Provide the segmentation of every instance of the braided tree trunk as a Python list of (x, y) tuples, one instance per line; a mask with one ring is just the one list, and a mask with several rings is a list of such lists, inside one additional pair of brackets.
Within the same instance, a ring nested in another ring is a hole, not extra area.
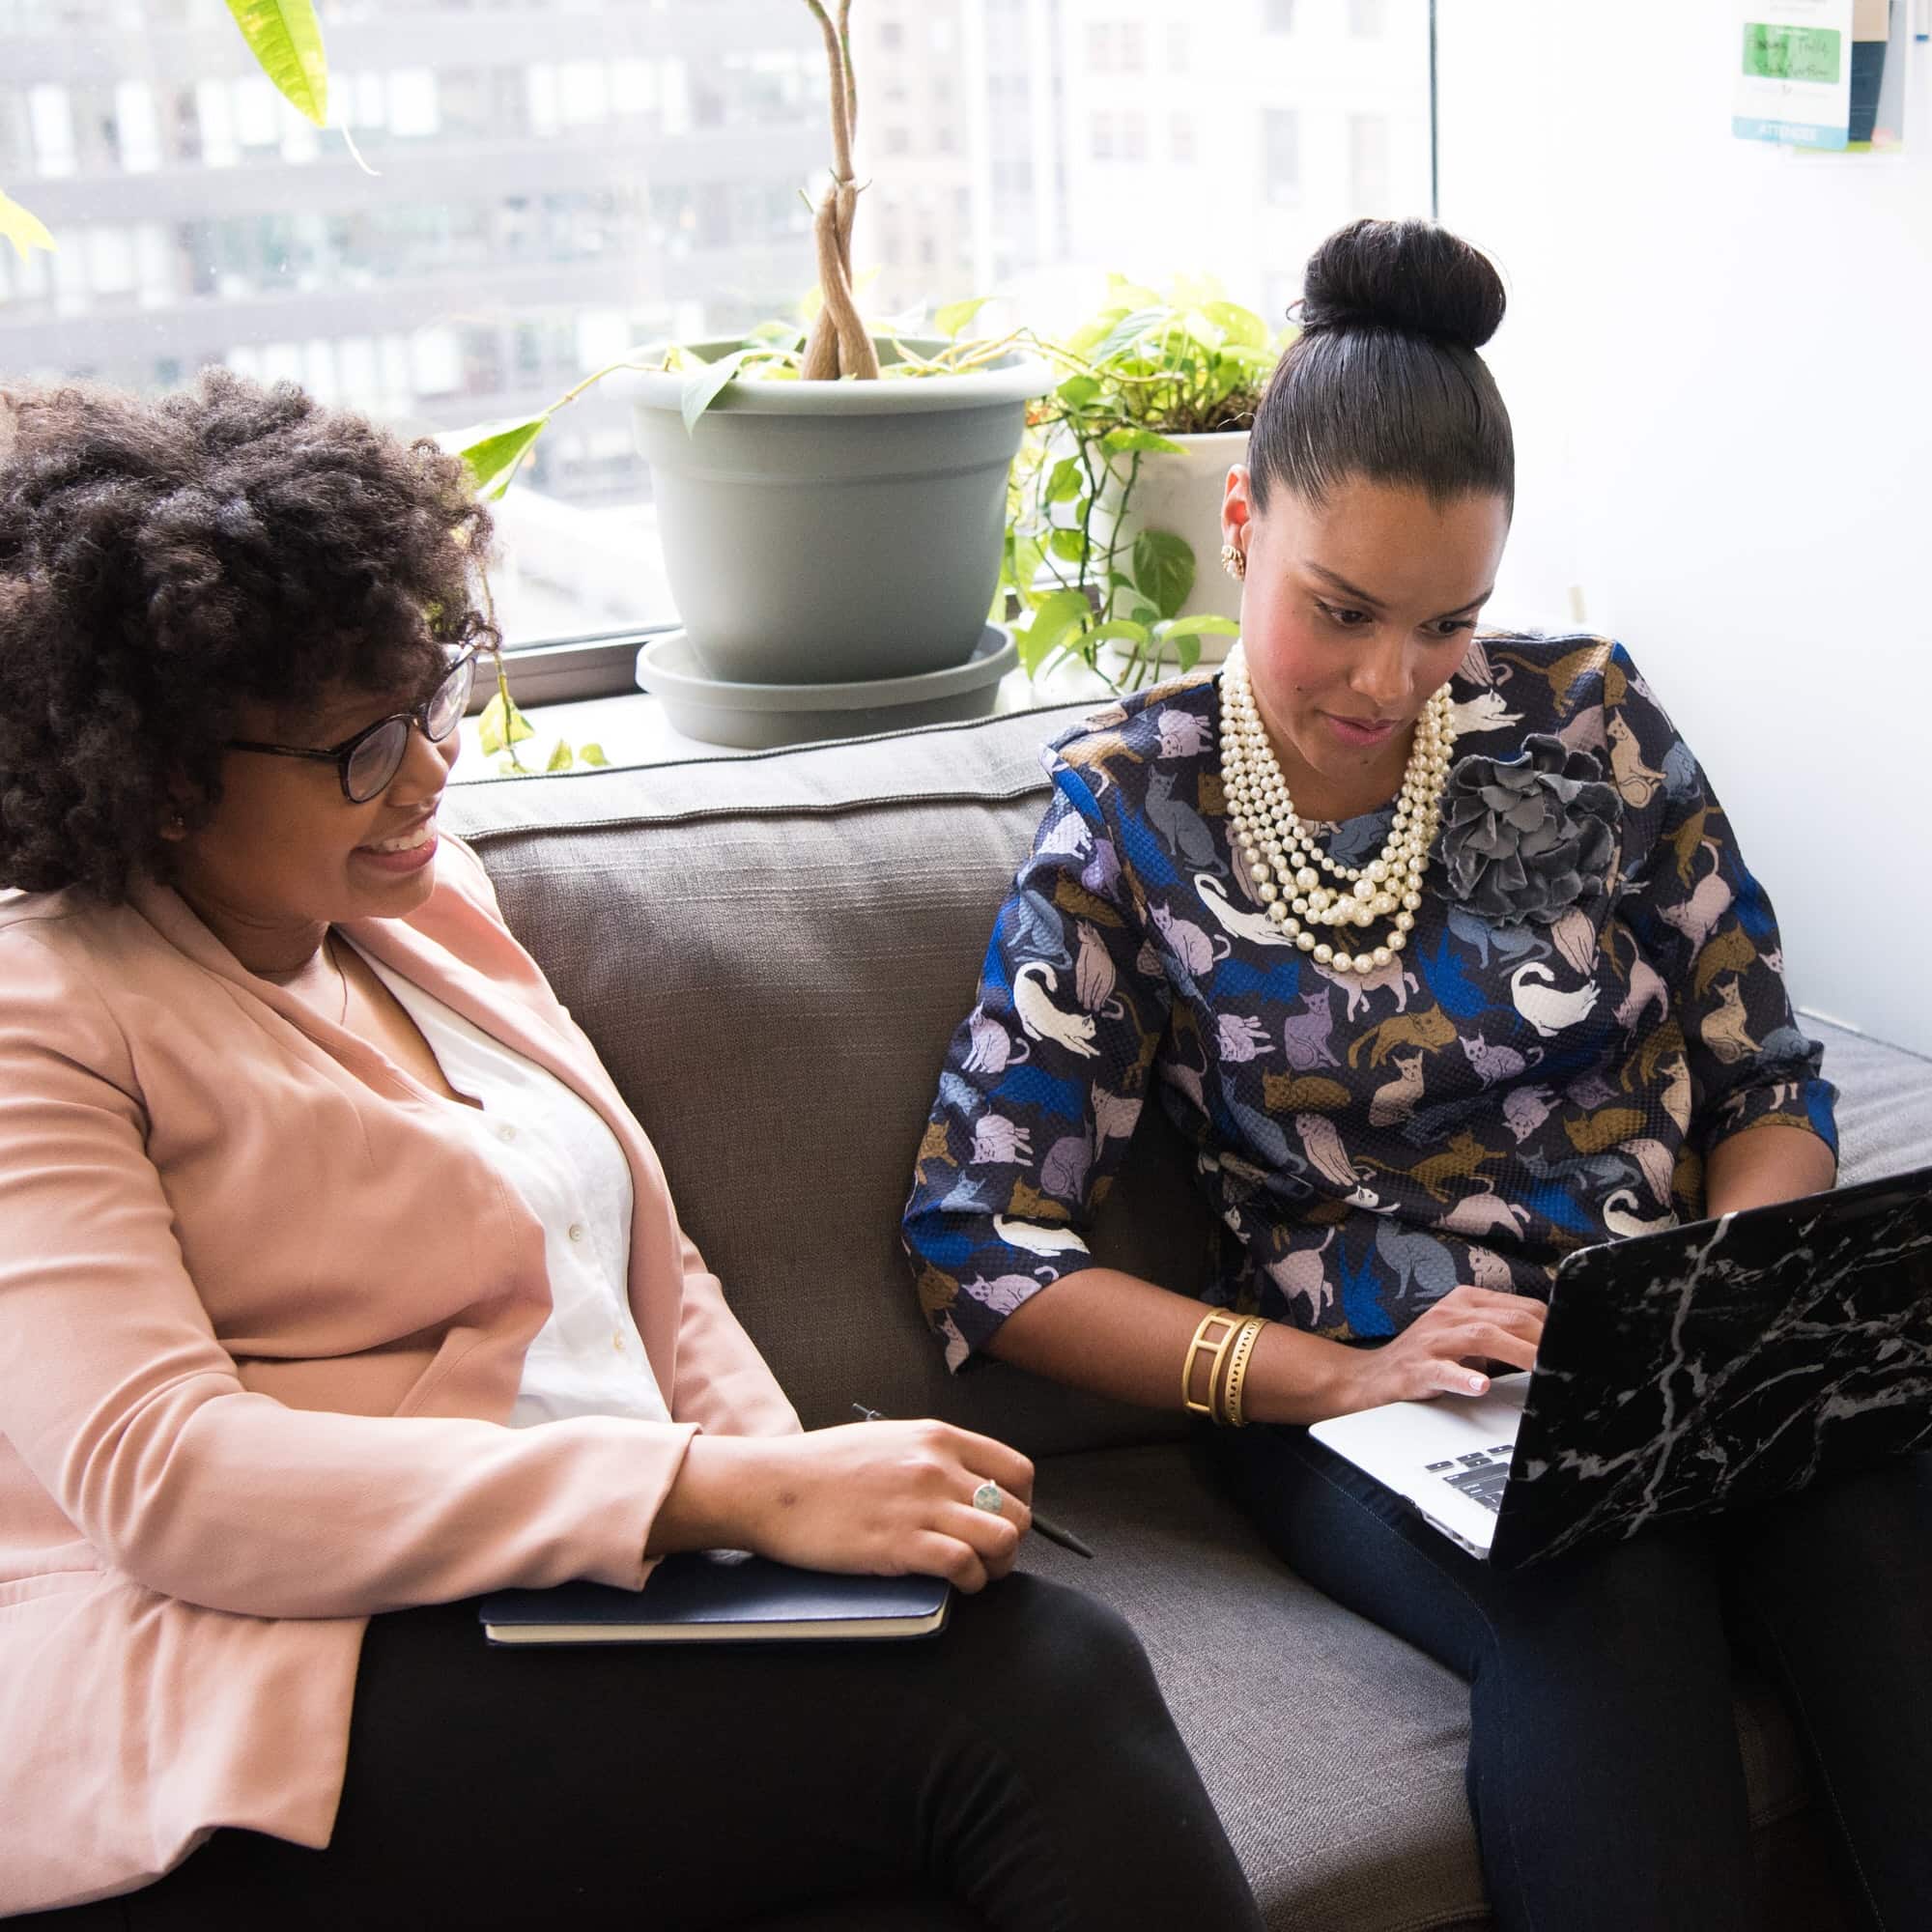
[(833, 178), (814, 214), (814, 238), (822, 303), (804, 352), (802, 374), (806, 380), (835, 380), (842, 376), (876, 380), (880, 372), (876, 352), (857, 308), (851, 274), (851, 235), (859, 188), (853, 173), (853, 147), (856, 135), (857, 98), (848, 26), (851, 0), (837, 0), (837, 24), (821, 0), (805, 0), (822, 28), (828, 59), (834, 156)]

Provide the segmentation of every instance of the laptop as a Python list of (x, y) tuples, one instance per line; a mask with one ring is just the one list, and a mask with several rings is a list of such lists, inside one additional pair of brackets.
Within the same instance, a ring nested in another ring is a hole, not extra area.
[(1409, 1500), (1431, 1524), (1474, 1555), (1506, 1570), (1634, 1534), (1654, 1523), (1753, 1504), (1932, 1444), (1932, 1167), (1797, 1200), (1577, 1250), (1561, 1261), (1534, 1371), (1496, 1377), (1484, 1396), (1391, 1404), (1313, 1425), (1311, 1435)]

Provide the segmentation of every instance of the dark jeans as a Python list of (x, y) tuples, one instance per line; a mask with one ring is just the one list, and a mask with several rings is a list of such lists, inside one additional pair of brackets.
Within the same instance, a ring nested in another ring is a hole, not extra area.
[(867, 1897), (958, 1899), (995, 1928), (1260, 1928), (1253, 1900), (1136, 1639), (1115, 1612), (1075, 1592), (1020, 1575), (954, 1605), (950, 1628), (936, 1639), (852, 1645), (488, 1649), (469, 1603), (383, 1615), (372, 1620), (355, 1692), (346, 1784), (333, 1841), (320, 1853), (249, 1832), (223, 1831), (158, 1883), (123, 1898), (13, 1921), (51, 1932), (412, 1932), (732, 1926), (793, 1907)]
[(1271, 1547), (1305, 1580), (1428, 1653), (1472, 1685), (1467, 1787), (1493, 1917), (1508, 1932), (1744, 1932), (1758, 1920), (1745, 1780), (1732, 1707), (1732, 1642), (1761, 1665), (1783, 1692), (1813, 1773), (1816, 1799), (1845, 1856), (1847, 1894), (1868, 1922), (1897, 1932), (1932, 1926), (1932, 1493), (1923, 1463), (1902, 1463), (1778, 1504), (1503, 1574), (1467, 1555), (1379, 1485), (1296, 1430), (1255, 1428), (1210, 1437), (1216, 1466)]

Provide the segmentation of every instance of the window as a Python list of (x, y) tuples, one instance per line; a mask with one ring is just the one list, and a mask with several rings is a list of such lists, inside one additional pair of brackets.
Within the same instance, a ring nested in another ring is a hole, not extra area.
[(1350, 197), (1360, 214), (1381, 215), (1391, 213), (1390, 134), (1388, 120), (1380, 114), (1354, 114), (1350, 116)]
[[(637, 345), (737, 331), (794, 310), (815, 278), (809, 205), (829, 159), (820, 30), (798, 0), (317, 0), (331, 63), (331, 128), (316, 131), (244, 61), (222, 0), (0, 0), (0, 186), (49, 222), (61, 248), (22, 261), (0, 243), (0, 367), (10, 379), (78, 373), (147, 390), (184, 384), (210, 362), (292, 381), (412, 433), (440, 436), (534, 412)], [(1325, 41), (1273, 58), (1222, 60), (1200, 0), (1076, 10), (1065, 0), (991, 0), (969, 10), (866, 1), (852, 10), (865, 178), (854, 245), (869, 309), (881, 316), (991, 292), (1000, 320), (1060, 330), (1092, 306), (1109, 268), (1147, 281), (1207, 270), (1250, 306), (1297, 288), (1300, 265), (1320, 236), (1354, 213), (1427, 208), (1426, 146), (1406, 131), (1427, 111), (1424, 0), (1350, 0), (1350, 62), (1323, 72)], [(519, 647), (674, 620), (655, 548), (650, 473), (633, 450), (629, 403), (615, 383), (588, 389), (555, 418), (497, 511), (506, 558), (495, 586), (510, 643)], [(1259, 181), (1265, 219), (1204, 222), (1204, 168), (1226, 158)], [(1337, 164), (1302, 167), (1299, 110), (1346, 118)], [(1262, 0), (1261, 25), (1277, 36), (1296, 29), (1293, 0)], [(611, 646), (613, 683), (627, 684), (634, 647)], [(378, 174), (362, 175), (348, 157), (343, 127)]]
[(1270, 108), (1263, 114), (1263, 176), (1264, 196), (1272, 204), (1292, 203), (1298, 199), (1300, 191), (1299, 122), (1294, 110)]

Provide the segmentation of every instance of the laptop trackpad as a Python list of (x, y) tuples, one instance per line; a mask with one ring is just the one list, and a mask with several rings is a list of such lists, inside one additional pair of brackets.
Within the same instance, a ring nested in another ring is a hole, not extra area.
[(1409, 1499), (1435, 1523), (1464, 1545), (1486, 1552), (1492, 1540), (1531, 1376), (1526, 1371), (1496, 1378), (1484, 1397), (1443, 1396), (1430, 1402), (1400, 1402), (1312, 1425), (1309, 1435)]

